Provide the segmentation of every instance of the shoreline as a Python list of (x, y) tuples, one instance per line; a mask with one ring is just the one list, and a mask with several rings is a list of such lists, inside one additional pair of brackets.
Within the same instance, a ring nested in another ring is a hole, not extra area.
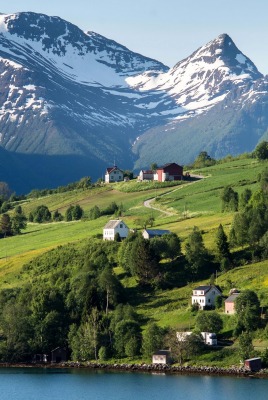
[(163, 374), (161, 373), (176, 375), (199, 375), (222, 376), (244, 377), (257, 378), (268, 378), (268, 369), (262, 369), (258, 372), (250, 371), (242, 367), (228, 367), (230, 368), (207, 366), (175, 366), (164, 364), (110, 364), (90, 362), (83, 363), (77, 362), (46, 363), (7, 363), (0, 363), (0, 368), (29, 368), (52, 369), (78, 369), (99, 370), (129, 372), (135, 372), (156, 373)]

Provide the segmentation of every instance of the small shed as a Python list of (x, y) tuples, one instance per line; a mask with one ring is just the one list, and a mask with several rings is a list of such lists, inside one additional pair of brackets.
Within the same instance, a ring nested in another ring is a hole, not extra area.
[(152, 359), (152, 364), (170, 364), (171, 362), (171, 355), (169, 350), (159, 350), (153, 354)]
[(164, 235), (172, 233), (168, 230), (154, 229), (144, 229), (142, 233), (142, 236), (146, 239), (151, 239), (155, 237), (160, 237)]
[(257, 357), (259, 358), (254, 358), (248, 359), (244, 361), (244, 365), (247, 370), (254, 372), (259, 371), (261, 368), (261, 358)]
[(51, 351), (51, 363), (55, 363), (66, 362), (67, 360), (67, 351), (66, 349), (61, 347), (57, 347)]
[(138, 177), (138, 180), (142, 181), (147, 180), (145, 181), (150, 180), (154, 180), (154, 171), (150, 170), (141, 170)]

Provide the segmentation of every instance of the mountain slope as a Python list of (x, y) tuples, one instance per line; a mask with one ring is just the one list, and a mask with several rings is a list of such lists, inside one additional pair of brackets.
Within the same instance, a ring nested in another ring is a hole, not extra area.
[[(121, 168), (146, 167), (151, 162), (164, 163), (169, 161), (190, 162), (202, 150), (208, 150), (212, 156), (222, 156), (252, 150), (258, 141), (267, 132), (267, 80), (260, 74), (255, 66), (235, 45), (229, 36), (225, 34), (208, 43), (170, 69), (159, 62), (133, 52), (121, 45), (94, 32), (84, 32), (74, 25), (58, 17), (26, 12), (0, 16), (0, 146), (10, 153), (9, 172), (1, 178), (10, 182), (21, 181), (22, 185), (15, 184), (14, 189), (26, 191), (34, 187), (57, 186), (89, 174), (94, 180), (102, 176), (106, 167), (115, 161)], [(18, 171), (15, 159), (24, 166)]]
[(188, 58), (176, 64), (174, 68), (152, 80), (145, 79), (146, 74), (127, 80), (140, 90), (144, 90), (150, 87), (159, 90), (165, 89), (181, 108), (181, 114), (162, 126), (158, 126), (145, 132), (134, 145), (133, 150), (137, 155), (136, 168), (142, 167), (145, 163), (155, 162), (164, 163), (167, 157), (172, 160), (176, 160), (182, 163), (190, 163), (201, 150), (205, 150), (215, 157), (222, 157), (228, 154), (234, 155), (247, 151), (252, 151), (268, 126), (267, 109), (268, 105), (267, 88), (267, 79), (260, 74), (254, 64), (243, 54), (239, 50), (228, 35), (224, 34), (220, 36), (195, 52)]

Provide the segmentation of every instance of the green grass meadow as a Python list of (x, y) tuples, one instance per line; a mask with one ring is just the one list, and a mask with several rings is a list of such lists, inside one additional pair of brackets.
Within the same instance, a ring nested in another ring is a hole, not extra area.
[[(234, 214), (221, 212), (220, 192), (226, 185), (230, 185), (240, 193), (247, 187), (253, 191), (258, 188), (258, 176), (267, 163), (262, 163), (252, 159), (240, 159), (191, 172), (206, 177), (191, 183), (187, 182), (173, 186), (150, 184), (133, 181), (112, 185), (51, 195), (36, 199), (30, 199), (20, 203), (27, 216), (37, 205), (45, 204), (52, 212), (58, 210), (63, 214), (69, 205), (80, 204), (85, 212), (85, 217), (82, 221), (39, 224), (29, 223), (26, 230), (21, 235), (0, 239), (0, 288), (7, 288), (19, 286), (24, 284), (20, 272), (23, 266), (35, 257), (55, 247), (88, 239), (92, 236), (101, 235), (104, 226), (110, 217), (104, 216), (92, 221), (87, 218), (88, 212), (93, 206), (98, 205), (102, 210), (113, 201), (124, 206), (124, 214), (122, 218), (131, 229), (135, 227), (135, 220), (139, 217), (146, 217), (153, 216), (155, 220), (154, 228), (167, 229), (178, 234), (182, 241), (183, 249), (185, 240), (195, 225), (203, 232), (205, 244), (212, 251), (214, 247), (214, 234), (220, 223), (228, 234)], [(188, 330), (194, 326), (195, 316), (190, 312), (189, 302), (192, 290), (196, 283), (191, 283), (187, 286), (145, 295), (137, 305), (137, 311), (143, 317), (144, 321), (152, 320), (163, 326), (171, 326)], [(268, 297), (268, 260), (259, 263), (242, 266), (223, 274), (219, 274), (217, 283), (222, 287), (226, 296), (231, 287), (238, 287), (242, 289), (251, 288), (257, 292), (263, 305)], [(129, 292), (129, 296), (135, 295), (136, 285), (135, 279), (124, 276), (119, 267), (114, 271), (122, 277), (122, 282)], [(144, 200), (156, 198), (152, 204), (157, 210), (144, 207)], [(228, 329), (229, 319), (224, 325)]]

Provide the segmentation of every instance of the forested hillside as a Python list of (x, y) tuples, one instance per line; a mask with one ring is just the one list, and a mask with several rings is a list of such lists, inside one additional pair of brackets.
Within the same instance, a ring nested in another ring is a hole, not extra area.
[[(114, 360), (125, 359), (149, 361), (154, 350), (172, 347), (174, 359), (181, 362), (228, 364), (238, 363), (241, 357), (257, 355), (264, 351), (267, 339), (266, 316), (268, 283), (268, 204), (267, 191), (268, 173), (267, 162), (246, 155), (236, 159), (228, 158), (189, 172), (194, 178), (174, 186), (132, 181), (112, 185), (92, 184), (88, 178), (64, 188), (52, 191), (36, 191), (24, 196), (9, 195), (6, 185), (2, 187), (0, 226), (1, 230), (0, 249), (0, 330), (0, 360), (31, 361), (35, 354), (48, 354), (58, 346), (68, 349), (68, 358), (74, 360)], [(233, 287), (241, 291), (240, 312), (233, 316), (224, 315), (224, 303), (219, 298), (215, 310), (199, 311), (190, 302), (192, 289), (199, 285), (216, 284), (220, 286), (225, 299)], [(102, 230), (107, 220), (121, 218), (133, 230), (124, 241), (102, 241)], [(203, 347), (198, 331), (216, 331), (224, 346), (213, 350)], [(175, 331), (194, 330), (196, 336), (178, 352), (179, 344), (174, 339)], [(140, 236), (144, 227), (168, 230), (172, 233), (148, 240)], [(151, 199), (150, 208), (144, 207), (144, 200)]]

